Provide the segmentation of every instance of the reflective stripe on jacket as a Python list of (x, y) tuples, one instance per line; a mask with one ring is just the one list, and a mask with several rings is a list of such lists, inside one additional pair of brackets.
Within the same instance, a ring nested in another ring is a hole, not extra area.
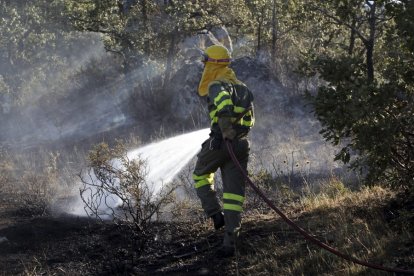
[(218, 117), (230, 117), (235, 120), (250, 107), (251, 109), (244, 114), (237, 122), (234, 122), (235, 128), (238, 132), (243, 133), (243, 132), (247, 133), (254, 124), (253, 100), (253, 96), (250, 90), (243, 84), (232, 84), (221, 81), (214, 81), (209, 86), (209, 91), (207, 99), (209, 112), (211, 121), (211, 129), (214, 134), (222, 134), (218, 125)]

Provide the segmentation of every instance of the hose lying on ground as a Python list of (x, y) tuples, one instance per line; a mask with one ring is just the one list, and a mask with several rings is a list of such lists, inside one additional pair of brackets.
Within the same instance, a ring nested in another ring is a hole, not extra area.
[(228, 152), (232, 160), (236, 165), (243, 175), (248, 183), (255, 192), (288, 224), (308, 240), (312, 242), (322, 248), (344, 259), (363, 266), (369, 267), (375, 269), (389, 272), (407, 274), (414, 275), (414, 271), (412, 271), (394, 268), (390, 268), (375, 264), (363, 261), (341, 252), (333, 248), (314, 237), (292, 221), (266, 197), (262, 191), (254, 184), (248, 176), (246, 171), (242, 168), (233, 151), (231, 142), (226, 139), (226, 144)]

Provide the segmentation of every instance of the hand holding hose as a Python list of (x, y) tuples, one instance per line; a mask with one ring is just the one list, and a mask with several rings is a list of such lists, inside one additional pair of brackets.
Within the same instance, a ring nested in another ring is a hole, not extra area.
[(233, 123), (232, 122), (231, 117), (219, 117), (218, 120), (218, 124), (222, 133), (223, 139), (226, 140), (233, 141), (236, 136), (236, 131), (233, 127)]

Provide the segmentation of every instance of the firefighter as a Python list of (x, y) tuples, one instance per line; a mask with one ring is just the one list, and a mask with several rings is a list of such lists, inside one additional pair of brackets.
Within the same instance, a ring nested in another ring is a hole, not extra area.
[[(230, 53), (224, 46), (214, 45), (205, 49), (203, 57), (204, 69), (198, 90), (199, 95), (206, 98), (211, 122), (211, 131), (208, 139), (202, 144), (193, 175), (196, 191), (205, 212), (212, 220), (216, 230), (224, 227), (223, 245), (219, 250), (219, 255), (226, 257), (234, 255), (237, 240), (241, 225), (241, 215), (245, 194), (245, 181), (241, 171), (232, 161), (228, 153), (225, 142), (230, 141), (234, 152), (242, 167), (246, 170), (248, 161), (250, 147), (248, 138), (248, 134), (254, 123), (253, 108), (253, 96), (249, 89), (238, 79), (232, 69), (228, 67), (231, 61)], [(223, 188), (223, 209), (221, 206), (213, 186), (214, 174), (219, 167), (221, 171)]]

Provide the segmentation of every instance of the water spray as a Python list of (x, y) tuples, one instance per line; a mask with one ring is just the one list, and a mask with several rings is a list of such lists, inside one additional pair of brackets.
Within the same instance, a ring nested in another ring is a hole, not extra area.
[(200, 149), (201, 144), (208, 136), (210, 130), (208, 128), (177, 136), (167, 139), (142, 147), (133, 150), (128, 152), (128, 157), (131, 159), (139, 158), (145, 160), (148, 170), (147, 181), (151, 184), (154, 191), (156, 194), (162, 187), (162, 185), (170, 183), (174, 178), (197, 153)]
[[(200, 149), (201, 143), (208, 138), (209, 128), (204, 129), (166, 139), (141, 147), (131, 150), (126, 155), (131, 161), (138, 158), (145, 161), (147, 173), (146, 178), (146, 183), (155, 196), (161, 191), (163, 186), (169, 184), (184, 167), (197, 153)], [(120, 205), (121, 199), (115, 195), (110, 195), (105, 199), (105, 203), (98, 208), (102, 218), (110, 218), (104, 214), (112, 213), (110, 211)], [(84, 209), (84, 202), (79, 198), (69, 212), (71, 214), (81, 216), (86, 216), (87, 214)], [(99, 182), (91, 171), (88, 176), (94, 183)], [(116, 159), (113, 162), (115, 169), (121, 169), (121, 164)], [(90, 191), (91, 195), (96, 192), (92, 186)]]

